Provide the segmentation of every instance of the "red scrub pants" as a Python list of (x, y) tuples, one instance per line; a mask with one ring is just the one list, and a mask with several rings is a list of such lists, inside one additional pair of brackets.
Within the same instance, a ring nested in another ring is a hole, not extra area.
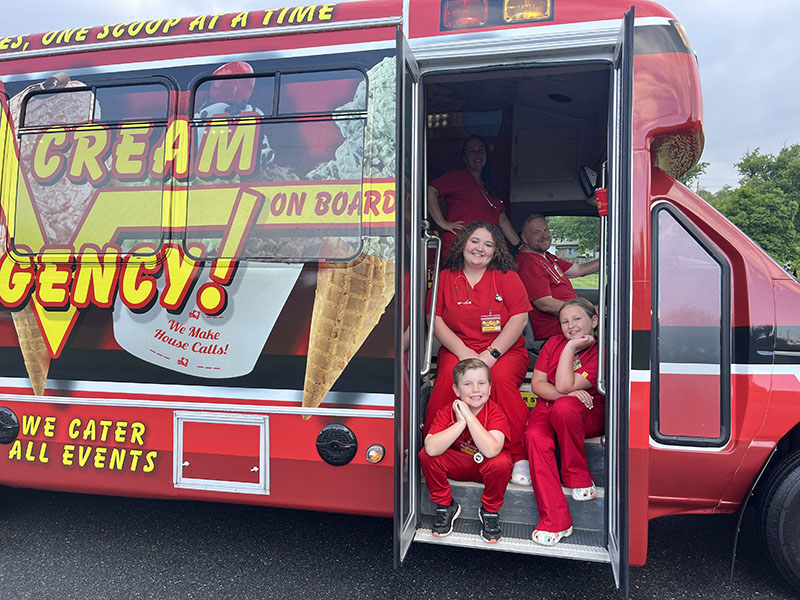
[[(587, 466), (584, 444), (585, 437), (593, 437), (603, 433), (605, 421), (605, 405), (596, 402), (590, 411), (579, 399), (573, 396), (563, 396), (554, 401), (539, 400), (536, 407), (532, 409), (525, 433), (525, 441), (531, 468), (532, 483), (539, 514), (539, 522), (535, 529), (551, 532), (558, 532), (568, 529), (572, 524), (567, 501), (561, 486), (562, 479), (566, 487), (575, 488), (590, 487), (593, 481)], [(561, 479), (559, 473), (555, 455), (555, 444), (559, 445), (561, 461)]]
[(502, 451), (497, 456), (485, 459), (480, 463), (476, 463), (472, 456), (463, 452), (450, 448), (441, 455), (430, 457), (424, 448), (419, 453), (420, 466), (433, 502), (442, 505), (449, 505), (453, 499), (448, 478), (458, 481), (471, 481), (484, 484), (484, 491), (480, 499), (487, 512), (498, 512), (503, 504), (505, 492), (511, 476), (512, 464), (509, 451)]

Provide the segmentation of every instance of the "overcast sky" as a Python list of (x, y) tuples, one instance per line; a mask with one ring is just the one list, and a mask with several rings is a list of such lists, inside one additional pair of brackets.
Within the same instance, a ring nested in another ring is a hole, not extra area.
[[(704, 103), (706, 147), (702, 159), (712, 164), (700, 185), (714, 191), (727, 184), (736, 186), (738, 175), (733, 164), (748, 151), (758, 148), (764, 153), (778, 153), (783, 146), (800, 142), (800, 36), (797, 32), (800, 21), (800, 0), (664, 0), (663, 2), (682, 22), (699, 57)], [(7, 0), (0, 22), (0, 38), (6, 35), (41, 32), (81, 26), (123, 23), (132, 20), (229, 12), (300, 4), (291, 0), (236, 0), (223, 2), (211, 0), (125, 0), (121, 3), (110, 0)]]

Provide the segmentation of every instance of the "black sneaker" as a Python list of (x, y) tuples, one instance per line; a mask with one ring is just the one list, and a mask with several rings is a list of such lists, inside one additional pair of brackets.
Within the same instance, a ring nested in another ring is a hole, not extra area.
[(441, 505), (437, 505), (432, 532), (434, 536), (443, 537), (450, 535), (452, 532), (455, 519), (460, 515), (461, 509), (460, 505), (453, 500), (449, 506)]
[(499, 514), (487, 511), (481, 506), (478, 512), (480, 521), (482, 523), (481, 538), (488, 543), (496, 543), (502, 539), (502, 532), (500, 527)]

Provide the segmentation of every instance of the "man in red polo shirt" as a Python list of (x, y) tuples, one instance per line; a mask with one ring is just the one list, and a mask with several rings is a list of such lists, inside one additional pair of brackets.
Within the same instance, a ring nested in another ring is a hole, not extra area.
[(547, 252), (553, 240), (545, 216), (538, 214), (531, 214), (522, 223), (520, 236), (523, 244), (516, 259), (518, 273), (526, 288), (531, 305), (529, 317), (533, 330), (535, 340), (540, 341), (561, 333), (557, 315), (563, 303), (577, 296), (569, 279), (597, 272), (599, 268), (599, 259), (592, 260), (578, 265)]

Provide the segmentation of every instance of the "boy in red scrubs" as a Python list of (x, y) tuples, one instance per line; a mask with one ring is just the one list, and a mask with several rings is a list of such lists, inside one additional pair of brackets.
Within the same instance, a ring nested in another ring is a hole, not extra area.
[(488, 543), (497, 543), (502, 537), (498, 512), (502, 505), (512, 469), (511, 455), (508, 442), (509, 426), (503, 410), (494, 402), (488, 403), (491, 386), (490, 370), (484, 362), (475, 357), (458, 362), (453, 370), (453, 388), (456, 398), (452, 403), (439, 410), (424, 441), (424, 448), (419, 452), (420, 465), (433, 502), (437, 505), (432, 534), (443, 537), (452, 533), (455, 519), (460, 515), (461, 506), (453, 500), (448, 477), (458, 481), (472, 481), (485, 484), (478, 515), (482, 525), (481, 537)]

